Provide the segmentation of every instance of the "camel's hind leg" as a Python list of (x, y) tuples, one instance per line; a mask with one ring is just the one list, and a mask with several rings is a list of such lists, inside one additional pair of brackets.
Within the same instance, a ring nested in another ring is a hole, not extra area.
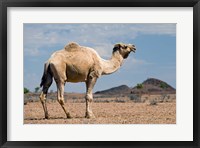
[(64, 100), (64, 82), (59, 82), (61, 81), (57, 82), (56, 81), (57, 87), (57, 99), (58, 101), (65, 113), (67, 118), (72, 118), (69, 112), (67, 112), (64, 106), (65, 101)]
[(66, 71), (66, 64), (64, 63), (60, 63), (57, 61), (55, 62), (50, 63), (50, 66), (55, 80), (57, 87), (57, 99), (58, 101), (65, 113), (67, 118), (71, 118), (71, 117), (68, 111), (65, 109), (64, 104), (65, 103), (64, 98), (64, 87), (66, 80), (67, 82)]
[(52, 83), (52, 76), (49, 74), (47, 74), (47, 76), (46, 80), (43, 85), (43, 89), (41, 95), (40, 96), (40, 100), (42, 104), (44, 110), (45, 118), (48, 119), (49, 117), (47, 109), (46, 100), (46, 95), (47, 97), (48, 90)]

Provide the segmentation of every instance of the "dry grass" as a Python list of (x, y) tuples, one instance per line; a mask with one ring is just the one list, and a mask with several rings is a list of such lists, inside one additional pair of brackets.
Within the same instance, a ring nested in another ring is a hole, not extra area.
[(157, 103), (157, 105), (151, 105), (147, 103), (120, 102), (108, 102), (110, 103), (102, 102), (94, 102), (92, 105), (93, 111), (96, 117), (95, 119), (88, 119), (84, 118), (85, 114), (85, 102), (75, 103), (71, 102), (73, 101), (68, 101), (65, 105), (68, 109), (73, 117), (72, 119), (66, 119), (64, 113), (62, 109), (58, 103), (54, 101), (48, 101), (47, 105), (50, 117), (48, 120), (44, 119), (44, 115), (42, 106), (40, 102), (28, 102), (24, 107), (24, 123), (27, 124), (176, 124), (176, 102), (174, 101), (161, 103)]

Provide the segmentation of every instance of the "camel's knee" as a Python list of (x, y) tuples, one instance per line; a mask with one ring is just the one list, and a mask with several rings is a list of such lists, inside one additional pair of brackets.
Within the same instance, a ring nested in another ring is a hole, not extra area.
[(57, 101), (62, 105), (64, 105), (65, 101), (64, 102), (64, 98), (62, 98), (58, 97)]
[(46, 94), (45, 94), (42, 92), (39, 98), (40, 98), (40, 100), (43, 104), (46, 100)]
[(85, 98), (86, 100), (87, 101), (92, 102), (93, 101), (93, 97), (92, 94), (86, 94)]

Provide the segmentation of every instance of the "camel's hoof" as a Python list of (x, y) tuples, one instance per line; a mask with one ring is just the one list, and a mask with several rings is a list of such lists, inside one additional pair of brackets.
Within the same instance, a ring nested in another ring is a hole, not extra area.
[(49, 119), (49, 115), (45, 115), (45, 119)]
[(85, 118), (91, 119), (95, 118), (94, 114), (92, 113), (90, 113), (86, 112)]
[(72, 117), (69, 113), (66, 115), (68, 119), (71, 119)]

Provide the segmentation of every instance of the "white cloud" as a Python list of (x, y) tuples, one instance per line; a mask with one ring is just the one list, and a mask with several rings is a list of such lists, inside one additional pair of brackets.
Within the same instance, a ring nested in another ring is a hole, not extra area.
[(95, 44), (93, 48), (96, 50), (101, 57), (110, 58), (112, 54), (112, 51), (113, 45), (108, 43), (109, 44), (105, 44), (101, 43), (103, 44)]
[(166, 35), (170, 35), (175, 36), (176, 34), (176, 25), (174, 24), (144, 24), (140, 25), (136, 26), (138, 27), (133, 27), (130, 29), (138, 33), (145, 34), (155, 34)]
[(131, 60), (130, 58), (130, 62), (131, 64), (142, 65), (146, 65), (153, 64), (144, 60), (133, 58)]
[(93, 47), (101, 56), (106, 57), (110, 57), (112, 50), (114, 44), (118, 42), (127, 42), (127, 40), (133, 42), (136, 37), (141, 34), (155, 34), (176, 35), (176, 24), (24, 24), (24, 47), (29, 49), (26, 49), (29, 55), (35, 56), (35, 55), (39, 54), (40, 50), (36, 50), (42, 47), (50, 47), (53, 45), (64, 45), (71, 41), (77, 42), (81, 45)]
[(33, 49), (29, 48), (25, 48), (24, 51), (25, 56), (39, 56), (40, 55), (40, 51), (36, 48), (31, 48)]
[(153, 63), (140, 59), (134, 58), (136, 57), (131, 56), (131, 57), (126, 59), (123, 64), (124, 69), (129, 70), (141, 68), (141, 67), (153, 65)]

